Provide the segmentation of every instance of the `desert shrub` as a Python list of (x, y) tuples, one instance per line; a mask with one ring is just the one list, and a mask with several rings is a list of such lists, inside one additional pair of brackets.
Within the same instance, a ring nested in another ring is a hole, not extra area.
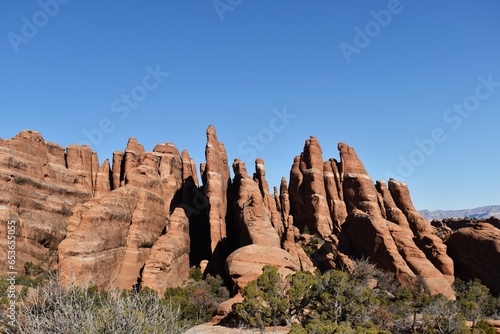
[(339, 325), (329, 320), (323, 320), (315, 319), (303, 327), (302, 325), (294, 324), (291, 329), (290, 334), (335, 334), (340, 333), (351, 334), (349, 333), (355, 334), (354, 330), (351, 328), (350, 324), (344, 323)]
[(19, 333), (157, 333), (182, 333), (189, 327), (190, 323), (182, 318), (179, 308), (170, 303), (162, 302), (156, 293), (149, 291), (139, 293), (131, 292), (120, 293), (117, 289), (108, 293), (99, 291), (96, 287), (63, 287), (57, 279), (52, 279), (34, 288), (35, 296), (19, 303), (19, 313), (18, 327)]
[(295, 318), (302, 323), (304, 323), (309, 315), (309, 308), (310, 304), (313, 300), (314, 288), (317, 283), (317, 277), (310, 272), (300, 271), (286, 278), (289, 280), (289, 288), (287, 292), (289, 307), (289, 318)]
[(368, 324), (365, 326), (357, 326), (353, 327), (349, 322), (342, 322), (338, 324), (334, 322), (329, 320), (324, 320), (316, 319), (308, 323), (304, 328), (302, 325), (294, 324), (291, 329), (290, 334), (390, 334), (390, 332), (384, 331), (377, 329), (373, 324)]
[(180, 309), (182, 318), (189, 320), (196, 324), (206, 322), (213, 316), (218, 304), (229, 298), (229, 291), (223, 285), (223, 281), (219, 276), (215, 277), (207, 275), (206, 279), (201, 281), (190, 281), (185, 287), (167, 288), (164, 295), (166, 303), (171, 303)]
[(400, 286), (400, 284), (396, 279), (394, 274), (380, 269), (374, 264), (369, 261), (369, 258), (362, 258), (353, 260), (353, 266), (350, 272), (350, 276), (364, 285), (368, 284), (369, 281), (372, 280), (376, 281), (376, 288), (380, 291), (387, 291), (393, 294), (397, 291)]
[(242, 291), (242, 295), (244, 299), (242, 303), (235, 306), (235, 314), (237, 318), (252, 327), (257, 328), (261, 328), (271, 325), (277, 325), (286, 324), (287, 316), (288, 303), (285, 295), (284, 282), (276, 267), (267, 265), (263, 267), (263, 273), (255, 280), (249, 283)]
[(36, 265), (31, 262), (26, 262), (24, 265), (24, 267), (25, 275), (34, 276), (36, 276), (42, 273), (43, 271), (43, 270), (40, 265)]
[(310, 257), (318, 250), (318, 245), (322, 245), (324, 242), (324, 241), (321, 237), (316, 234), (314, 234), (311, 238), (308, 243), (302, 246), (303, 249), (306, 254)]
[(494, 326), (490, 324), (487, 320), (483, 319), (481, 319), (476, 322), (474, 327), (472, 331), (473, 334), (496, 334), (496, 331)]
[(199, 267), (195, 267), (190, 269), (189, 276), (188, 278), (193, 280), (196, 281), (202, 281), (203, 279), (203, 274), (200, 268)]
[(315, 303), (314, 308), (322, 319), (329, 319), (336, 323), (347, 321), (351, 322), (355, 326), (360, 326), (372, 322), (372, 311), (376, 308), (379, 301), (372, 289), (366, 287), (358, 281), (351, 279), (347, 273), (336, 270), (331, 270), (322, 275), (319, 279), (315, 289), (314, 297)]
[[(456, 282), (457, 301), (451, 301), (441, 295), (431, 296), (422, 277), (418, 276), (413, 285), (405, 287), (398, 284), (392, 284), (394, 276), (378, 269), (366, 260), (355, 261), (354, 270), (350, 273), (334, 270), (323, 273), (298, 272), (283, 279), (275, 268), (266, 266), (263, 275), (249, 284), (242, 292), (244, 299), (243, 303), (235, 306), (234, 312), (237, 319), (253, 327), (261, 328), (273, 324), (293, 323), (291, 334), (312, 333), (461, 333), (491, 333), (491, 326), (482, 318), (489, 317), (496, 318), (499, 300), (492, 297), (487, 288), (478, 281), (465, 282)], [(374, 278), (378, 283), (375, 289), (369, 288), (367, 283)], [(466, 319), (473, 322), (472, 332), (466, 327)]]
[(490, 293), (489, 289), (478, 280), (478, 279), (470, 281), (466, 283), (458, 279), (457, 280), (454, 285), (457, 295), (457, 302), (462, 312), (469, 321), (472, 321), (472, 326), (474, 327), (477, 320), (486, 317), (494, 315), (497, 310), (496, 300)]
[(467, 329), (465, 316), (461, 313), (457, 303), (449, 300), (445, 297), (441, 295), (430, 297), (430, 302), (423, 308), (423, 326), (426, 330), (427, 333), (438, 333), (442, 334), (453, 333), (470, 333), (468, 327)]

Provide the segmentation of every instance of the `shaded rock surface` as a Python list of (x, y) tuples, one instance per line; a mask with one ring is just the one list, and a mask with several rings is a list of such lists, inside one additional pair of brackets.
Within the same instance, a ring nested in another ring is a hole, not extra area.
[(267, 181), (265, 177), (266, 173), (264, 162), (261, 158), (258, 158), (255, 163), (255, 169), (254, 180), (257, 184), (263, 198), (264, 205), (268, 212), (269, 212), (271, 224), (281, 238), (284, 232), (284, 224), (281, 216), (279, 204), (277, 201), (278, 199), (276, 188), (272, 196), (269, 191), (269, 186)]
[(487, 223), (499, 229), (500, 229), (500, 219), (493, 217), (486, 219), (465, 219), (455, 218), (443, 219), (442, 221), (436, 220), (432, 220), (431, 224), (436, 227), (441, 227), (445, 226), (449, 228), (453, 231), (456, 231), (468, 227), (473, 228), (483, 223)]
[(487, 223), (477, 224), (474, 228), (468, 227), (463, 228), (452, 234), (446, 242), (448, 248), (448, 252), (455, 262), (456, 275), (464, 280), (468, 280), (478, 278), (496, 294), (500, 294), (500, 230), (492, 225)]

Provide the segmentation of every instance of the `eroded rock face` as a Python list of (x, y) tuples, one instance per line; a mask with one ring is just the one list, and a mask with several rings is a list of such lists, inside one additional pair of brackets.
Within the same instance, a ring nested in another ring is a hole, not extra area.
[(219, 143), (214, 126), (210, 125), (206, 133), (207, 137), (207, 141), (205, 150), (206, 164), (201, 167), (201, 173), (207, 199), (207, 209), (210, 231), (211, 249), (213, 253), (222, 241), (227, 238), (226, 220), (227, 208), (227, 199), (228, 185), (230, 182), (230, 173), (227, 158), (227, 154), (223, 144), (220, 141)]
[(290, 254), (281, 248), (264, 245), (252, 244), (240, 248), (233, 252), (226, 260), (227, 269), (228, 273), (239, 291), (250, 282), (262, 274), (262, 269), (266, 264), (278, 267), (278, 271), (284, 276), (291, 274), (300, 269), (300, 265), (296, 262)]
[(155, 164), (160, 175), (162, 196), (165, 204), (164, 211), (167, 218), (175, 207), (181, 203), (182, 197), (181, 191), (183, 184), (183, 166), (180, 154), (175, 145), (171, 143), (162, 144), (156, 145), (153, 151), (153, 157), (155, 157)]
[(261, 158), (258, 158), (255, 163), (255, 170), (254, 179), (257, 183), (262, 196), (264, 201), (264, 204), (270, 215), (272, 225), (280, 237), (284, 234), (284, 226), (279, 209), (277, 199), (278, 199), (276, 190), (275, 188), (274, 196), (269, 193), (269, 186), (267, 181), (265, 177), (266, 172), (264, 162)]
[(307, 226), (310, 231), (319, 233), (324, 239), (333, 233), (333, 223), (330, 214), (330, 210), (328, 205), (324, 181), (322, 151), (319, 142), (315, 137), (311, 136), (311, 138), (306, 141), (302, 155), (295, 158), (290, 175), (290, 184), (289, 191), (291, 203), (291, 211), (298, 224), (301, 228)]
[(422, 217), (414, 207), (412, 203), (407, 185), (390, 178), (389, 183), (389, 189), (393, 198), (395, 203), (407, 218), (409, 225), (415, 236), (415, 241), (418, 247), (425, 253), (427, 257), (434, 265), (445, 277), (451, 283), (453, 283), (454, 277), (453, 260), (446, 254), (446, 246), (439, 237), (435, 235), (431, 225), (425, 218)]
[(99, 167), (96, 178), (95, 191), (95, 196), (100, 196), (111, 191), (112, 183), (112, 175), (110, 166), (109, 161), (107, 158), (100, 167)]
[(188, 276), (190, 267), (189, 264), (190, 242), (189, 233), (189, 222), (183, 207), (177, 207), (169, 218), (167, 233), (159, 237), (157, 241), (151, 249), (150, 255), (144, 266), (142, 277), (142, 286), (151, 288), (162, 295), (167, 287), (180, 286)]
[(153, 168), (146, 166), (139, 166), (128, 171), (126, 176), (125, 185), (107, 194), (86, 203), (75, 210), (67, 238), (59, 244), (59, 262), (62, 282), (83, 285), (90, 281), (101, 288), (107, 289), (114, 287), (125, 289), (131, 289), (138, 281), (140, 270), (150, 255), (151, 249), (161, 234), (165, 226), (164, 202), (161, 196), (161, 182), (158, 174)]
[(116, 189), (120, 187), (121, 183), (124, 179), (124, 175), (123, 174), (124, 169), (123, 162), (124, 164), (123, 156), (123, 152), (119, 151), (114, 151), (116, 152), (113, 152), (112, 175), (112, 189)]
[[(402, 283), (408, 285), (416, 281), (418, 275), (423, 278), (423, 282), (432, 294), (440, 293), (451, 299), (455, 298), (449, 278), (434, 263), (443, 263), (443, 259), (436, 259), (443, 256), (439, 253), (433, 257), (427, 255), (414, 241), (414, 234), (422, 232), (425, 228), (421, 227), (419, 231), (412, 231), (402, 208), (397, 206), (384, 182), (378, 182), (376, 188), (353, 148), (341, 142), (338, 147), (341, 155), (344, 198), (348, 211), (348, 216), (342, 230), (347, 236), (351, 250), (357, 257), (363, 256), (368, 257), (381, 268), (395, 273), (398, 280)], [(426, 234), (421, 234), (425, 240), (431, 240)], [(432, 241), (437, 245), (434, 249), (440, 249), (437, 241)], [(408, 213), (410, 208), (406, 208)]]
[(403, 212), (397, 206), (385, 182), (377, 180), (376, 187), (380, 195), (380, 200), (385, 212), (385, 218), (395, 224), (388, 224), (391, 233), (399, 252), (413, 272), (420, 277), (422, 281), (432, 294), (436, 294), (440, 293), (451, 298), (454, 296), (453, 290), (451, 288), (450, 283), (426, 256), (422, 249), (421, 250), (415, 242), (415, 236)]
[[(86, 146), (70, 146), (66, 151), (59, 145), (45, 141), (39, 132), (26, 130), (8, 140), (0, 140), (0, 233), (5, 236), (7, 232), (7, 221), (14, 221), (16, 225), (16, 270), (21, 273), (25, 262), (40, 263), (44, 255), (50, 250), (57, 251), (58, 245), (65, 237), (69, 218), (72, 210), (77, 204), (87, 202), (96, 192), (96, 187), (98, 172), (97, 155)], [(0, 257), (7, 258), (7, 238), (0, 238)], [(0, 271), (7, 272), (7, 262), (3, 260), (0, 264)], [(104, 183), (99, 191), (106, 191)], [(79, 151), (79, 155), (72, 154)]]
[(324, 163), (323, 167), (325, 187), (327, 199), (330, 211), (330, 215), (333, 221), (334, 230), (337, 234), (341, 231), (341, 226), (345, 221), (347, 217), (347, 210), (346, 205), (343, 199), (343, 191), (338, 168), (339, 164), (335, 159), (330, 159)]
[[(226, 263), (228, 275), (233, 279), (237, 292), (250, 281), (258, 277), (262, 272), (262, 267), (267, 264), (276, 265), (280, 268), (280, 272), (285, 275), (299, 269), (312, 270), (313, 264), (304, 252), (300, 245), (296, 245), (294, 239), (294, 229), (292, 216), (287, 216), (288, 220), (286, 229), (282, 218), (284, 214), (283, 209), (280, 213), (277, 208), (284, 208), (286, 213), (289, 205), (285, 179), (283, 180), (281, 197), (277, 195), (277, 190), (275, 190), (275, 198), (268, 193), (268, 185), (265, 179), (265, 169), (263, 159), (256, 159), (256, 172), (253, 179), (249, 177), (244, 161), (236, 159), (233, 164), (233, 170), (235, 175), (233, 183), (234, 187), (237, 191), (234, 204), (235, 222), (236, 226), (235, 230), (238, 235), (239, 248), (228, 256)], [(283, 239), (283, 249), (281, 249), (281, 235)]]
[(277, 231), (273, 227), (271, 213), (265, 204), (266, 194), (262, 194), (257, 183), (253, 179), (249, 177), (246, 168), (245, 163), (237, 159), (233, 164), (233, 168), (235, 176), (234, 180), (235, 188), (239, 190), (234, 204), (235, 222), (237, 225), (237, 229), (239, 236), (239, 244), (242, 246), (253, 244), (265, 245), (273, 247), (280, 247), (280, 238)]
[[(183, 186), (186, 190), (186, 199), (197, 185), (197, 174), (192, 172), (192, 161), (187, 153), (182, 154), (186, 160), (184, 164), (176, 147), (170, 143), (157, 145), (152, 152), (145, 152), (142, 146), (133, 137), (128, 142), (124, 157), (118, 151), (113, 154), (118, 165), (108, 177), (114, 185), (120, 183), (118, 188), (75, 208), (68, 227), (68, 236), (60, 245), (59, 257), (63, 282), (72, 282), (76, 284), (85, 284), (90, 280), (99, 287), (107, 289), (113, 287), (129, 289), (139, 283), (162, 293), (167, 286), (176, 286), (189, 275), (189, 256), (190, 250), (189, 221), (184, 209), (179, 207), (183, 199)], [(192, 188), (186, 183), (187, 179), (192, 183)], [(174, 216), (169, 216), (173, 210)]]
[(307, 255), (300, 244), (295, 241), (296, 233), (293, 223), (293, 216), (288, 216), (288, 220), (285, 226), (285, 234), (284, 239), (282, 244), (282, 248), (287, 251), (300, 266), (301, 270), (314, 272), (316, 268), (311, 260)]
[(347, 234), (351, 250), (355, 254), (359, 257), (363, 256), (368, 257), (374, 261), (382, 268), (399, 274), (399, 279), (403, 281), (409, 281), (414, 278), (414, 274), (399, 253), (390, 232), (386, 221), (382, 216), (378, 202), (377, 192), (372, 180), (367, 173), (364, 167), (353, 148), (341, 142), (338, 146), (340, 152), (342, 164), (342, 181), (344, 198), (348, 212), (348, 216), (343, 226), (343, 233)]
[(500, 293), (500, 230), (487, 223), (478, 224), (473, 228), (462, 228), (452, 234), (446, 242), (448, 249), (448, 254), (452, 257), (455, 264), (456, 276), (466, 280), (478, 278), (495, 293)]
[(145, 150), (143, 146), (137, 142), (136, 138), (131, 137), (128, 141), (123, 157), (123, 169), (122, 173), (126, 179), (127, 173), (132, 169), (141, 165), (145, 155)]

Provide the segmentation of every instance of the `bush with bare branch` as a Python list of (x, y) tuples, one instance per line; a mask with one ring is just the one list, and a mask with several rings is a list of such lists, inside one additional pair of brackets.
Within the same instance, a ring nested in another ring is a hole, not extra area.
[(150, 290), (146, 290), (139, 293), (127, 291), (123, 292), (116, 290), (109, 292), (100, 292), (93, 286), (82, 287), (63, 287), (56, 277), (46, 283), (35, 287), (33, 295), (20, 303), (18, 329), (19, 333), (66, 333), (70, 334), (97, 333), (161, 333), (169, 334), (182, 333), (190, 327), (190, 323), (180, 318), (181, 310), (165, 299), (160, 299), (156, 293)]

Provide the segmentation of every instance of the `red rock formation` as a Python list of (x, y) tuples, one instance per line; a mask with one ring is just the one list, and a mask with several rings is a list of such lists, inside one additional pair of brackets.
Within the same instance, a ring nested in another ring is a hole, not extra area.
[[(348, 210), (348, 217), (343, 226), (343, 232), (348, 236), (350, 249), (358, 256), (367, 256), (381, 268), (395, 273), (398, 280), (404, 284), (410, 284), (416, 279), (416, 275), (424, 276), (424, 283), (432, 294), (441, 293), (451, 299), (455, 298), (451, 285), (427, 260), (412, 240), (412, 235), (408, 228), (404, 229), (405, 221), (395, 208), (395, 204), (391, 200), (381, 183), (379, 185), (382, 191), (382, 200), (384, 204), (386, 214), (399, 224), (393, 224), (383, 218), (379, 204), (379, 198), (375, 186), (353, 148), (341, 142), (338, 147), (341, 155), (342, 164), (344, 197)], [(385, 204), (384, 194), (388, 200)]]
[(277, 266), (280, 273), (284, 276), (291, 274), (300, 269), (300, 266), (290, 254), (281, 248), (255, 244), (251, 244), (240, 248), (233, 252), (226, 260), (227, 269), (228, 273), (239, 291), (250, 282), (262, 274), (262, 268), (267, 264)]
[(183, 150), (181, 155), (182, 157), (182, 202), (187, 216), (189, 217), (200, 214), (206, 207), (207, 201), (204, 195), (198, 190), (199, 182), (195, 163), (186, 150)]
[(189, 153), (185, 150), (183, 150), (181, 155), (182, 159), (182, 178), (184, 182), (189, 181), (187, 180), (192, 181), (192, 184), (197, 187), (199, 186), (199, 182), (198, 178), (196, 165), (194, 161), (189, 155)]
[(414, 236), (407, 219), (403, 212), (398, 208), (385, 182), (383, 181), (376, 181), (376, 187), (380, 197), (379, 203), (383, 204), (381, 209), (384, 213), (384, 218), (396, 224), (409, 232), (411, 238), (415, 237)]
[(406, 184), (390, 179), (389, 182), (389, 189), (396, 204), (406, 216), (410, 227), (415, 235), (415, 241), (418, 247), (425, 253), (427, 257), (445, 277), (452, 284), (454, 280), (454, 275), (453, 262), (446, 252), (446, 247), (440, 238), (433, 233), (433, 229), (429, 222), (419, 214), (417, 210), (415, 209), (411, 200), (408, 188)]
[(287, 223), (285, 226), (285, 237), (282, 244), (282, 248), (288, 252), (292, 256), (296, 263), (300, 264), (301, 270), (314, 272), (315, 268), (313, 263), (309, 257), (305, 252), (300, 244), (296, 242), (295, 237), (296, 237), (295, 228), (293, 224), (293, 217), (289, 215)]
[(239, 190), (237, 196), (234, 206), (235, 210), (235, 221), (238, 226), (239, 236), (239, 244), (242, 246), (253, 244), (265, 245), (273, 247), (280, 247), (280, 238), (277, 232), (273, 227), (271, 220), (271, 214), (264, 202), (265, 198), (261, 192), (258, 185), (248, 175), (244, 162), (236, 159), (233, 164), (233, 168), (235, 176), (234, 181), (235, 188)]
[(94, 194), (95, 189), (95, 184), (98, 168), (98, 162), (94, 155), (95, 153), (87, 146), (69, 145), (66, 150), (66, 161), (68, 167), (77, 177), (75, 186), (80, 189), (84, 189)]
[(151, 248), (161, 234), (165, 226), (164, 202), (161, 196), (161, 183), (158, 173), (152, 167), (140, 166), (132, 169), (127, 172), (124, 186), (86, 203), (75, 211), (67, 238), (59, 244), (59, 264), (61, 269), (62, 281), (67, 283), (72, 282), (78, 285), (85, 284), (90, 280), (99, 287), (107, 289), (113, 287), (131, 289), (140, 276), (140, 270), (150, 255)]
[(112, 189), (116, 189), (120, 187), (124, 177), (122, 173), (123, 171), (123, 152), (119, 151), (114, 151), (113, 154), (112, 175)]
[[(58, 244), (66, 237), (66, 229), (73, 207), (90, 199), (93, 194), (95, 181), (92, 177), (92, 151), (87, 147), (72, 146), (73, 150), (69, 149), (70, 153), (67, 157), (63, 148), (56, 144), (45, 141), (39, 132), (26, 130), (21, 132), (10, 140), (0, 140), (0, 222), (0, 233), (5, 236), (7, 232), (7, 221), (12, 220), (16, 222), (16, 271), (21, 273), (25, 262), (40, 263), (44, 255), (50, 250), (57, 250)], [(7, 238), (0, 238), (0, 256), (5, 259), (7, 250)], [(0, 261), (0, 270), (4, 273), (8, 271), (6, 261)], [(82, 155), (74, 157), (71, 152), (84, 152), (85, 163)]]
[(112, 182), (111, 175), (112, 177), (109, 161), (110, 160), (106, 159), (103, 164), (99, 167), (96, 178), (95, 189), (95, 195), (98, 196), (107, 193), (111, 191), (111, 180)]
[(432, 221), (431, 224), (436, 227), (441, 227), (445, 226), (454, 231), (456, 231), (466, 227), (475, 228), (478, 223), (486, 223), (490, 224), (495, 227), (500, 229), (500, 219), (493, 217), (488, 218), (484, 220), (485, 219), (476, 220), (478, 219), (458, 218), (448, 218), (441, 221), (437, 220)]
[(313, 270), (314, 266), (312, 262), (305, 252), (300, 244), (295, 241), (300, 235), (298, 228), (294, 225), (293, 218), (290, 214), (290, 203), (288, 189), (286, 179), (282, 176), (280, 187), (280, 193), (278, 194), (275, 186), (275, 198), (279, 204), (277, 206), (281, 214), (282, 219), (285, 223), (285, 233), (282, 239), (282, 248), (287, 251), (292, 255), (296, 262), (300, 264), (302, 270)]
[(145, 151), (143, 146), (140, 144), (138, 144), (136, 138), (132, 137), (128, 140), (127, 146), (124, 153), (123, 160), (123, 169), (122, 173), (125, 178), (128, 172), (132, 169), (139, 166), (144, 158)]
[(319, 143), (315, 137), (311, 136), (305, 143), (304, 150), (300, 157), (296, 157), (290, 174), (290, 184), (289, 191), (291, 203), (291, 210), (297, 224), (301, 229), (306, 225), (311, 232), (318, 232), (321, 236), (325, 238), (332, 234), (333, 229), (333, 225), (327, 200), (324, 181), (323, 168), (322, 151)]
[[(281, 241), (276, 226), (283, 225), (276, 201), (268, 192), (268, 186), (264, 176), (265, 171), (262, 159), (256, 160), (256, 172), (253, 179), (249, 177), (244, 163), (237, 159), (233, 162), (234, 178), (233, 185), (237, 192), (234, 205), (234, 210), (236, 226), (235, 230), (239, 236), (239, 245), (244, 247), (239, 248), (228, 257), (226, 262), (228, 274), (233, 280), (238, 291), (250, 281), (258, 277), (262, 272), (262, 267), (267, 264), (278, 266), (281, 273), (285, 275), (293, 272), (301, 268), (305, 270), (312, 270), (313, 266), (310, 260), (304, 252), (300, 245), (296, 245), (294, 239), (294, 229), (292, 216), (288, 216), (288, 225), (283, 244), (285, 250), (281, 249)], [(284, 202), (280, 206), (287, 207), (286, 198), (286, 188), (281, 197)], [(274, 217), (270, 206), (276, 211)], [(280, 222), (272, 223), (273, 219)], [(235, 301), (229, 301), (229, 305)]]
[(285, 177), (282, 177), (280, 187), (280, 193), (279, 197), (281, 210), (280, 210), (282, 218), (283, 221), (287, 221), (289, 216), (290, 216), (290, 201), (287, 184), (286, 179)]
[[(171, 143), (157, 145), (152, 152), (144, 152), (143, 147), (132, 138), (128, 142), (123, 164), (119, 153), (115, 152), (117, 167), (113, 169), (113, 184), (117, 184), (119, 178), (124, 177), (124, 182), (120, 182), (120, 187), (75, 209), (70, 222), (68, 237), (60, 244), (60, 262), (64, 282), (70, 282), (75, 276), (77, 284), (85, 284), (89, 279), (99, 286), (105, 288), (116, 287), (129, 289), (139, 281), (143, 267), (146, 278), (142, 285), (149, 286), (158, 291), (164, 290), (169, 284), (178, 285), (189, 273), (189, 250), (190, 246), (188, 218), (182, 209), (177, 208), (175, 217), (171, 217), (172, 231), (162, 236), (172, 209), (181, 204), (183, 182), (183, 173), (195, 183), (196, 174), (182, 169), (193, 162), (185, 152), (186, 164), (182, 163), (178, 149)], [(160, 258), (172, 262), (167, 265)]]
[(210, 227), (206, 215), (206, 209), (208, 202), (206, 197), (202, 190), (198, 187), (199, 182), (195, 163), (186, 150), (183, 150), (182, 155), (182, 206), (189, 221), (189, 232), (192, 245), (196, 245), (190, 251), (190, 265), (203, 266), (203, 272), (208, 265), (208, 261), (211, 257)]
[(213, 253), (221, 241), (227, 237), (226, 232), (227, 197), (228, 185), (230, 181), (230, 173), (227, 158), (227, 154), (223, 144), (218, 141), (215, 129), (211, 124), (206, 132), (207, 140), (205, 151), (206, 164), (202, 165), (201, 170), (203, 183), (208, 202), (207, 207), (208, 218), (210, 226), (211, 249)]
[[(236, 178), (231, 183), (226, 151), (218, 140), (214, 127), (207, 128), (206, 163), (200, 165), (203, 185), (200, 189), (194, 162), (184, 150), (181, 155), (172, 143), (157, 145), (152, 152), (147, 152), (134, 138), (130, 139), (124, 152), (114, 151), (112, 171), (108, 160), (99, 166), (97, 154), (86, 146), (71, 145), (65, 150), (57, 144), (45, 142), (39, 133), (25, 130), (11, 140), (0, 140), (0, 219), (17, 221), (18, 267), (29, 261), (39, 263), (42, 255), (50, 249), (59, 251), (60, 266), (64, 280), (85, 283), (90, 279), (99, 286), (130, 288), (139, 281), (161, 293), (168, 286), (181, 284), (188, 274), (190, 265), (202, 263), (207, 272), (221, 274), (227, 256), (227, 269), (239, 288), (258, 275), (264, 264), (277, 264), (285, 272), (315, 269), (300, 244), (307, 239), (298, 232), (306, 226), (313, 233), (318, 233), (325, 241), (314, 256), (317, 266), (324, 269), (352, 266), (349, 256), (365, 256), (382, 268), (394, 272), (401, 282), (411, 284), (419, 274), (432, 293), (442, 293), (452, 299), (453, 262), (446, 253), (446, 247), (435, 234), (435, 230), (414, 208), (406, 185), (390, 179), (388, 187), (381, 181), (375, 186), (353, 149), (343, 143), (339, 144), (341, 163), (333, 159), (323, 162), (321, 148), (315, 136), (306, 141), (302, 155), (295, 158), (290, 174), (290, 185), (282, 178), (279, 194), (276, 186), (272, 195), (265, 177), (266, 171), (262, 159), (257, 159), (253, 179), (249, 176), (243, 163), (236, 159), (233, 166)], [(494, 288), (499, 278), (488, 269), (482, 258), (498, 257), (498, 230), (474, 223), (474, 229), (462, 228), (450, 237), (450, 254), (455, 254), (458, 272), (469, 271)], [(458, 246), (468, 243), (473, 250), (466, 253)], [(5, 240), (0, 240), (0, 255), (6, 251)], [(0, 233), (6, 233), (6, 224), (0, 224)]]
[(303, 176), (300, 169), (301, 160), (301, 156), (296, 156), (293, 162), (290, 173), (290, 177), (288, 189), (289, 201), (290, 208), (289, 209), (290, 213), (294, 212), (293, 213), (294, 218), (294, 224), (300, 228), (302, 231), (306, 226), (305, 222), (302, 222), (303, 210), (305, 203), (305, 196), (303, 190), (301, 186), (303, 181)]
[(159, 237), (157, 241), (151, 249), (150, 255), (144, 266), (142, 277), (142, 286), (151, 288), (162, 295), (167, 287), (180, 286), (188, 276), (190, 268), (189, 263), (190, 244), (189, 231), (189, 222), (183, 207), (177, 207), (169, 218), (167, 233)]
[(439, 270), (433, 264), (426, 256), (422, 250), (418, 248), (414, 241), (414, 235), (406, 218), (402, 211), (397, 207), (385, 182), (381, 181), (377, 181), (376, 186), (381, 198), (386, 214), (386, 219), (396, 224), (397, 226), (390, 224), (388, 225), (392, 236), (400, 253), (408, 265), (416, 275), (419, 275), (424, 283), (431, 293), (440, 293), (446, 296), (453, 297), (453, 292), (449, 283)]
[(345, 221), (347, 217), (347, 211), (345, 203), (343, 200), (343, 193), (342, 186), (340, 180), (340, 175), (337, 167), (338, 163), (334, 158), (324, 162), (323, 170), (324, 172), (324, 180), (327, 197), (327, 200), (330, 212), (330, 215), (333, 221), (334, 229), (337, 235), (341, 231), (341, 226)]
[(473, 228), (463, 228), (452, 234), (446, 242), (449, 254), (455, 263), (456, 276), (466, 280), (478, 278), (496, 294), (500, 294), (500, 230), (487, 223), (478, 224)]
[(258, 158), (255, 163), (255, 167), (256, 173), (254, 174), (254, 178), (257, 183), (262, 196), (264, 200), (264, 204), (266, 208), (270, 213), (272, 225), (277, 232), (280, 237), (284, 234), (284, 225), (280, 214), (278, 210), (276, 199), (269, 192), (269, 186), (265, 178), (265, 170), (264, 161), (260, 158)]
[(179, 197), (183, 182), (183, 166), (180, 154), (175, 145), (171, 143), (156, 145), (153, 151), (154, 154), (159, 157), (158, 166), (162, 187), (162, 195), (165, 205), (165, 216), (168, 217), (173, 210), (174, 207), (180, 204), (182, 197)]

